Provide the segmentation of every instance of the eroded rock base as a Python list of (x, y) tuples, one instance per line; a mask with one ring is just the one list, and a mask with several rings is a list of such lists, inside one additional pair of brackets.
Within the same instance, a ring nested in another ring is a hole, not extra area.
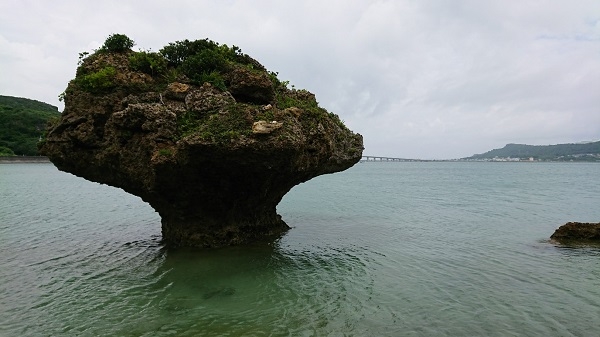
[(254, 243), (259, 242), (271, 242), (287, 232), (290, 228), (281, 218), (278, 214), (272, 221), (266, 222), (241, 224), (221, 226), (206, 226), (206, 222), (198, 220), (196, 221), (168, 220), (162, 219), (162, 227), (163, 243), (172, 248), (182, 247), (213, 248)]

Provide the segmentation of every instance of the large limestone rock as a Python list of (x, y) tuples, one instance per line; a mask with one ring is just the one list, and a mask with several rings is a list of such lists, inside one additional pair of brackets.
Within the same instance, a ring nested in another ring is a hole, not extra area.
[(65, 92), (65, 108), (60, 121), (52, 125), (40, 149), (59, 169), (93, 181), (118, 187), (147, 201), (161, 216), (164, 242), (172, 246), (188, 246), (211, 247), (246, 243), (281, 234), (289, 228), (276, 212), (276, 205), (292, 187), (319, 175), (345, 170), (360, 160), (363, 148), (362, 137), (348, 130), (337, 116), (319, 107), (313, 94), (304, 90), (290, 90), (256, 61), (234, 49), (233, 57), (225, 57), (217, 71), (211, 72), (206, 81), (194, 79), (195, 73), (179, 59), (173, 60), (156, 53), (146, 54), (163, 61), (160, 70), (136, 67), (132, 60), (145, 55), (128, 50), (116, 52), (101, 50), (84, 59)]

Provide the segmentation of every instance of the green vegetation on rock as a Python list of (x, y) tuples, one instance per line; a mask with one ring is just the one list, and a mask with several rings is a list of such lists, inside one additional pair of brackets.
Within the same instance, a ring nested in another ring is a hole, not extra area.
[(80, 62), (75, 81), (86, 91), (94, 94), (103, 93), (119, 85), (115, 78), (115, 69), (106, 65), (111, 62), (103, 59), (101, 55), (107, 55), (112, 53), (128, 55), (130, 70), (142, 72), (152, 76), (156, 89), (162, 88), (168, 83), (183, 77), (190, 83), (200, 85), (207, 82), (223, 91), (228, 90), (228, 80), (223, 75), (236, 66), (242, 66), (248, 69), (258, 72), (266, 70), (258, 62), (242, 52), (239, 47), (222, 45), (208, 39), (197, 40), (193, 41), (187, 40), (173, 42), (164, 47), (157, 52), (130, 50), (136, 43), (124, 34), (112, 34), (107, 38), (102, 47), (92, 53), (84, 52), (80, 53)]
[[(169, 43), (157, 52), (130, 50), (136, 43), (124, 34), (114, 34), (109, 36), (101, 48), (90, 54), (86, 52), (80, 53), (80, 60), (75, 79), (71, 83), (66, 91), (61, 95), (61, 99), (68, 99), (70, 92), (86, 92), (96, 96), (110, 93), (125, 92), (132, 94), (144, 92), (157, 92), (156, 96), (164, 95), (167, 87), (175, 82), (185, 86), (202, 87), (206, 82), (223, 93), (229, 92), (238, 104), (216, 115), (217, 110), (202, 113), (187, 111), (177, 114), (178, 132), (177, 140), (195, 133), (196, 138), (208, 141), (222, 142), (250, 135), (253, 123), (262, 120), (271, 121), (275, 120), (275, 111), (282, 111), (289, 108), (296, 108), (303, 111), (297, 117), (302, 122), (316, 129), (320, 123), (332, 122), (343, 130), (347, 129), (339, 117), (320, 107), (314, 95), (306, 90), (288, 89), (289, 81), (279, 81), (277, 72), (271, 72), (236, 46), (231, 47), (206, 39), (192, 41), (186, 40)], [(273, 105), (273, 110), (259, 108), (268, 104)]]
[(141, 71), (152, 76), (163, 74), (167, 69), (167, 61), (160, 53), (152, 52), (141, 51), (132, 54), (129, 58), (129, 63), (130, 67), (134, 70)]
[(104, 52), (108, 52), (123, 53), (129, 51), (135, 44), (135, 42), (124, 34), (112, 34), (107, 38), (102, 46), (99, 51)]
[(108, 91), (116, 86), (114, 79), (116, 75), (116, 69), (111, 66), (107, 66), (95, 72), (90, 73), (82, 76), (77, 79), (78, 83), (87, 91), (93, 93), (100, 93)]
[(226, 114), (214, 114), (202, 115), (189, 111), (179, 117), (178, 121), (180, 133), (180, 137), (184, 137), (194, 135), (200, 139), (212, 142), (222, 142), (237, 138), (241, 136), (251, 136), (251, 131), (252, 123), (248, 121), (248, 117), (245, 111), (238, 108), (234, 105), (231, 105)]
[(7, 96), (0, 96), (0, 156), (24, 155), (29, 156), (34, 156), (38, 155), (37, 145), (39, 141), (44, 134), (48, 122), (52, 120), (60, 117), (57, 107), (41, 102), (29, 99)]

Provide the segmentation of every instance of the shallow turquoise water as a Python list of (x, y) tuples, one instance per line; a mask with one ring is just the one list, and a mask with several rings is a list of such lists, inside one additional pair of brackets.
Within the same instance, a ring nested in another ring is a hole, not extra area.
[(546, 241), (556, 228), (567, 221), (600, 222), (600, 164), (567, 163), (442, 163), (362, 163), (343, 173), (319, 177), (292, 189), (277, 209), (292, 228), (285, 236), (270, 244), (205, 251), (168, 250), (160, 245), (160, 220), (157, 214), (138, 198), (111, 187), (92, 183), (59, 171), (49, 164), (1, 164), (0, 174), (0, 336), (452, 336), (596, 336), (600, 335), (600, 247), (561, 247)]

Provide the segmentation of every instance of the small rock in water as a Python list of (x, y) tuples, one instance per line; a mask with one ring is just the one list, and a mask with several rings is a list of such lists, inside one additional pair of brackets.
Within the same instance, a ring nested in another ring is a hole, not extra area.
[(583, 242), (596, 242), (600, 243), (600, 223), (590, 223), (568, 222), (557, 229), (552, 235), (549, 239), (561, 242), (572, 242), (576, 241)]

